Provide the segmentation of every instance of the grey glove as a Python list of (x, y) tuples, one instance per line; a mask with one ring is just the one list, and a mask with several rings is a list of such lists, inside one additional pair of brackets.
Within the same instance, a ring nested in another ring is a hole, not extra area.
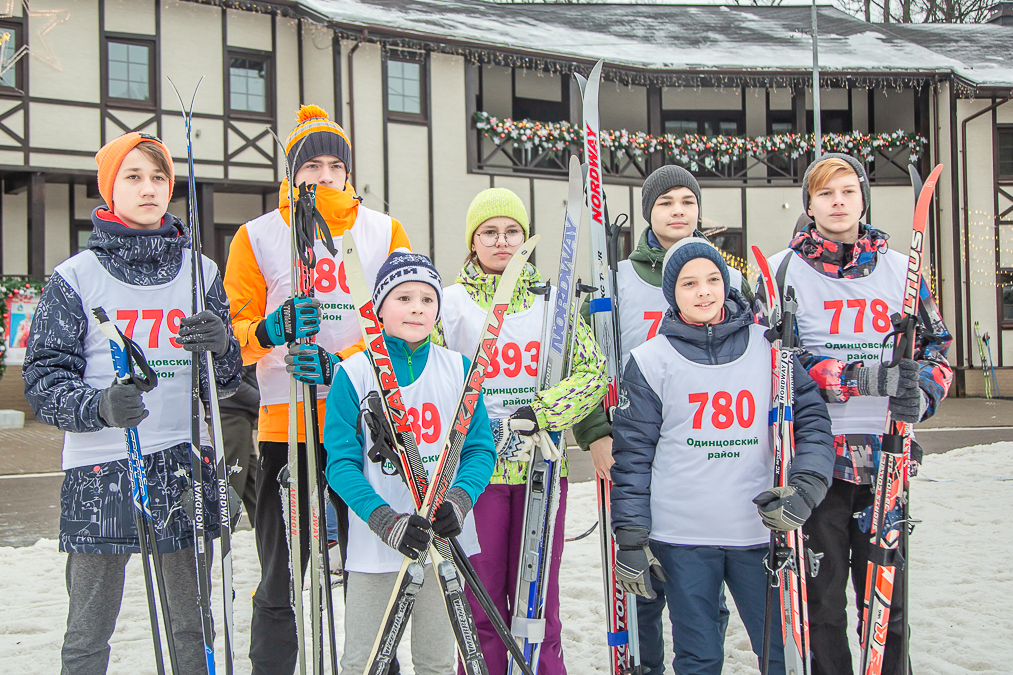
[(441, 537), (448, 538), (457, 536), (462, 532), (464, 520), (472, 507), (472, 500), (463, 488), (455, 486), (449, 490), (444, 501), (437, 509), (432, 520), (432, 529), (435, 534)]
[(891, 368), (881, 364), (873, 364), (858, 368), (856, 372), (858, 393), (863, 396), (890, 396), (889, 410), (893, 419), (899, 422), (914, 423), (920, 421), (928, 405), (927, 399), (919, 388), (920, 378), (920, 371), (918, 363), (911, 359), (903, 358), (896, 366)]
[(407, 513), (397, 513), (388, 505), (384, 504), (373, 511), (369, 518), (368, 524), (371, 530), (386, 544), (412, 560), (418, 560), (420, 554), (428, 548), (432, 537), (431, 523), (421, 516)]
[(530, 461), (530, 447), (525, 446), (516, 432), (510, 431), (510, 419), (491, 419), (490, 423), (498, 459), (503, 461), (526, 462)]
[(825, 497), (828, 487), (820, 478), (811, 474), (800, 473), (790, 476), (788, 486), (774, 488), (764, 491), (751, 501), (756, 504), (760, 516), (768, 529), (780, 531), (790, 531), (801, 527), (810, 516), (812, 511)]
[(230, 337), (222, 319), (211, 310), (204, 310), (194, 315), (181, 319), (177, 340), (186, 351), (193, 352), (203, 352), (208, 351), (218, 355), (225, 353), (229, 347)]
[(858, 393), (862, 396), (887, 396), (894, 397), (901, 396), (913, 389), (917, 389), (919, 384), (919, 367), (917, 362), (911, 359), (903, 358), (894, 368), (878, 363), (867, 364), (856, 371)]
[(114, 381), (110, 387), (101, 391), (99, 396), (98, 411), (99, 420), (107, 427), (132, 428), (137, 426), (150, 414), (143, 405), (142, 393), (134, 383), (124, 384)]
[(619, 527), (614, 534), (618, 549), (615, 561), (615, 575), (617, 583), (626, 592), (654, 600), (658, 596), (653, 589), (650, 577), (653, 575), (659, 582), (666, 582), (667, 578), (661, 564), (649, 549), (649, 530), (641, 527)]

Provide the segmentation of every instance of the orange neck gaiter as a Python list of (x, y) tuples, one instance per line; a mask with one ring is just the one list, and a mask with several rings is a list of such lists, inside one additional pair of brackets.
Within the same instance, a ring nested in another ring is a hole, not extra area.
[[(315, 191), (315, 206), (328, 224), (328, 228), (332, 236), (339, 236), (352, 227), (355, 221), (359, 204), (359, 199), (350, 183), (346, 182), (343, 190), (338, 190), (327, 186), (317, 185)], [(288, 194), (288, 178), (281, 182), (279, 190), (279, 211), (286, 223), (290, 223), (289, 216), (290, 208)], [(294, 188), (294, 195), (298, 199), (299, 189)]]

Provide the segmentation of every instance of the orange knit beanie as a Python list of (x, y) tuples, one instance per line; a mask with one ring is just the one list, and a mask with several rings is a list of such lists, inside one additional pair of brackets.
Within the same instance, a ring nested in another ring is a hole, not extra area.
[(154, 135), (138, 132), (130, 132), (111, 141), (105, 145), (96, 153), (95, 158), (98, 168), (97, 178), (99, 191), (109, 209), (113, 210), (113, 185), (117, 174), (124, 157), (140, 143), (146, 141), (150, 142), (158, 146), (164, 155), (168, 164), (170, 172), (169, 179), (169, 197), (171, 201), (174, 179), (174, 168), (170, 152), (161, 140)]

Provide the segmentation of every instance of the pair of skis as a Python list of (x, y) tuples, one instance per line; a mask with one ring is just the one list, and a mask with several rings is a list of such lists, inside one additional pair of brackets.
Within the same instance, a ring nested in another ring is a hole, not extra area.
[[(787, 675), (808, 675), (810, 671), (810, 655), (804, 539), (801, 527), (792, 531), (772, 531), (766, 563), (769, 577), (760, 672), (769, 673), (770, 641), (773, 621), (774, 595), (776, 589), (781, 612), (782, 642), (784, 646), (785, 671)], [(757, 246), (751, 248), (759, 266), (766, 295), (767, 338), (772, 343), (772, 405), (770, 413), (774, 459), (774, 487), (787, 487), (790, 468), (794, 455), (793, 404), (793, 362), (796, 351), (794, 322), (798, 307), (794, 290), (790, 285), (784, 289), (783, 297), (768, 262)]]
[[(232, 675), (234, 650), (233, 580), (228, 472), (226, 467), (216, 380), (212, 353), (208, 351), (202, 355), (195, 352), (191, 355), (191, 483), (193, 497), (193, 510), (192, 519), (194, 532), (198, 595), (207, 668), (208, 675), (215, 674), (214, 635), (210, 599), (210, 570), (204, 524), (203, 465), (200, 430), (204, 424), (200, 394), (200, 361), (204, 361), (213, 441), (215, 456), (216, 494), (218, 500), (220, 532), (220, 548), (223, 578), (225, 661), (227, 675)], [(191, 238), (192, 312), (196, 314), (206, 309), (207, 284), (204, 276), (201, 233), (198, 215), (192, 141), (192, 123), (193, 105), (202, 77), (196, 87), (188, 110), (171, 79), (170, 83), (178, 98), (184, 120), (187, 146), (188, 185), (188, 216)]]
[[(910, 424), (893, 420), (888, 413), (880, 461), (874, 486), (874, 499), (871, 523), (871, 546), (866, 578), (861, 629), (863, 654), (861, 668), (862, 675), (879, 675), (883, 665), (896, 570), (898, 566), (905, 574), (903, 552), (907, 551), (910, 448)], [(920, 191), (915, 210), (902, 313), (895, 323), (895, 339), (892, 365), (896, 365), (902, 358), (913, 358), (917, 343), (916, 329), (923, 260), (923, 248), (932, 195), (944, 166), (936, 165)], [(906, 670), (908, 658), (908, 609), (905, 605), (901, 661)], [(899, 507), (902, 517), (894, 522), (888, 516)]]
[[(157, 536), (153, 514), (150, 508), (146, 473), (137, 427), (124, 429), (131, 486), (132, 499), (135, 509), (135, 524), (139, 541), (157, 671), (158, 675), (164, 675), (165, 671), (157, 609), (155, 603), (155, 588), (156, 584), (164, 623), (171, 670), (174, 674), (179, 673), (160, 555), (157, 548)], [(123, 334), (108, 317), (102, 307), (91, 309), (101, 331), (109, 339), (112, 359), (117, 381), (123, 384), (134, 383), (142, 391), (149, 391), (158, 385), (157, 377), (148, 364), (139, 346)], [(141, 370), (140, 376), (134, 372), (134, 364)], [(154, 565), (154, 582), (153, 586), (151, 565), (152, 560)]]
[[(540, 649), (545, 637), (545, 614), (559, 496), (562, 459), (552, 460), (545, 458), (543, 448), (555, 441), (543, 430), (533, 451), (527, 469), (524, 515), (511, 630), (533, 672), (537, 673)], [(539, 390), (549, 389), (566, 377), (575, 320), (573, 299), (577, 285), (574, 276), (583, 192), (583, 184), (580, 161), (572, 155), (569, 161), (569, 184), (556, 295), (550, 312), (551, 295), (546, 284), (545, 314), (539, 377)], [(508, 673), (513, 673), (518, 660), (512, 656), (508, 665)]]
[(973, 325), (974, 332), (979, 352), (980, 361), (983, 374), (985, 394), (986, 398), (990, 399), (999, 397), (999, 389), (991, 354), (989, 333), (981, 334), (979, 322), (975, 321)]
[[(418, 514), (430, 521), (443, 501), (455, 475), (474, 410), (480, 398), (485, 375), (515, 287), (526, 261), (540, 237), (535, 236), (525, 242), (511, 260), (501, 276), (473, 359), (437, 464), (430, 478), (420, 456), (383, 335), (353, 238), (350, 234), (341, 240), (347, 284), (355, 306), (366, 348), (365, 353), (372, 365), (384, 416), (390, 427), (397, 463), (415, 503)], [(460, 573), (454, 563), (455, 554), (450, 542), (437, 536), (416, 562), (406, 558), (399, 572), (365, 671), (366, 675), (383, 675), (388, 672), (423, 582), (426, 559), (430, 556), (443, 592), (461, 660), (468, 675), (488, 675), (468, 601), (465, 595)], [(468, 561), (458, 550), (458, 564)], [(477, 577), (471, 569), (470, 574), (477, 582)]]
[[(610, 424), (618, 401), (621, 377), (621, 354), (617, 288), (618, 253), (616, 232), (609, 222), (605, 201), (600, 153), (598, 99), (602, 62), (598, 60), (587, 80), (576, 74), (583, 100), (584, 155), (587, 168), (587, 204), (590, 217), (591, 249), (591, 265), (594, 291), (597, 296), (590, 300), (590, 310), (595, 337), (606, 360), (608, 388), (603, 404)], [(607, 624), (607, 639), (610, 657), (610, 673), (614, 675), (637, 674), (641, 672), (636, 601), (636, 596), (625, 592), (617, 583), (614, 570), (617, 548), (611, 526), (610, 505), (611, 480), (597, 476), (597, 497)]]
[[(311, 673), (321, 675), (324, 671), (324, 632), (326, 627), (328, 651), (332, 673), (338, 673), (333, 600), (330, 583), (329, 549), (324, 535), (326, 512), (326, 485), (319, 462), (323, 461), (317, 402), (317, 386), (299, 381), (293, 376), (290, 381), (288, 439), (288, 463), (281, 476), (283, 511), (286, 515), (290, 561), (290, 596), (294, 611), (298, 650), (297, 661), (300, 675), (307, 673), (303, 584), (302, 539), (300, 493), (308, 488), (309, 530), (310, 612)], [(295, 168), (286, 159), (285, 168), (288, 185), (289, 219), (292, 263), (290, 280), (292, 296), (296, 298), (312, 298), (314, 294), (314, 278), (317, 259), (316, 245), (318, 237), (332, 257), (337, 253), (326, 222), (315, 207), (315, 185), (301, 184), (298, 199), (295, 195)], [(298, 440), (298, 399), (301, 392), (303, 401), (304, 447), (308, 486), (300, 486), (300, 454)], [(283, 156), (286, 156), (285, 144), (268, 128)], [(299, 339), (298, 344), (314, 344), (312, 337)], [(301, 140), (293, 155), (297, 156), (308, 135)]]

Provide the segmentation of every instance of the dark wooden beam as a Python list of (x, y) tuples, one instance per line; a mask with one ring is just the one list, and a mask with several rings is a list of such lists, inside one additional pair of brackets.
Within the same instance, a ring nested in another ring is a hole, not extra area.
[(31, 278), (40, 281), (44, 279), (45, 273), (45, 175), (40, 173), (34, 173), (29, 175), (28, 186), (27, 242), (28, 274)]
[(197, 186), (197, 203), (201, 233), (201, 244), (203, 254), (213, 260), (219, 261), (219, 253), (216, 249), (216, 242), (214, 217), (214, 184), (201, 182)]

